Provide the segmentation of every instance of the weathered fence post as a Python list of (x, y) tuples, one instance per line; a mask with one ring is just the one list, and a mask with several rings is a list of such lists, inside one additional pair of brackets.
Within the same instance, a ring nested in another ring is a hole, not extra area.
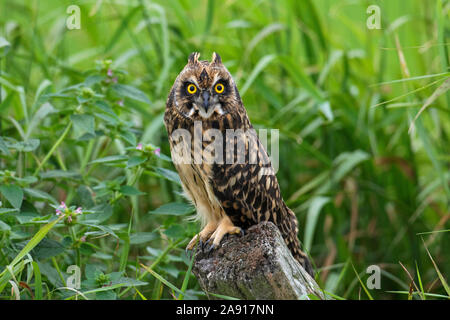
[[(308, 295), (312, 294), (321, 299), (325, 299), (324, 294), (314, 280), (296, 261), (285, 244), (277, 227), (272, 222), (264, 222), (250, 228), (244, 237), (232, 236), (223, 239), (220, 247), (208, 253), (203, 252), (198, 248), (194, 261), (193, 271), (203, 289), (207, 294), (211, 293), (251, 300), (268, 299), (309, 299)], [(212, 300), (216, 296), (208, 295)]]

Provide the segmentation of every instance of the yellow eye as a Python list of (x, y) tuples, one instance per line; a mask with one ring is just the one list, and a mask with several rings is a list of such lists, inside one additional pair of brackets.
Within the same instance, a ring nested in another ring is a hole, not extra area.
[(215, 91), (220, 94), (221, 93), (224, 91), (224, 85), (220, 83), (219, 83), (215, 85)]
[(189, 94), (193, 94), (196, 93), (197, 89), (197, 88), (194, 84), (190, 84), (187, 86), (187, 90)]

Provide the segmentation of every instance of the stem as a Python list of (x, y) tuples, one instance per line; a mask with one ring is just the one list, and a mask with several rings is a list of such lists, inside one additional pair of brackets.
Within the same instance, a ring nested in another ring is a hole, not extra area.
[(62, 274), (58, 264), (57, 263), (55, 257), (52, 257), (52, 261), (55, 268), (59, 276), (61, 281), (62, 281), (62, 284), (66, 287), (67, 285), (65, 280)]
[(49, 152), (47, 154), (34, 173), (33, 176), (36, 176), (40, 171), (43, 166), (49, 159), (55, 151), (65, 138), (67, 135), (72, 125), (72, 121), (70, 121), (63, 133), (53, 146)]
[[(136, 171), (134, 175), (127, 184), (129, 186), (133, 186), (142, 174), (144, 170), (144, 168), (140, 167)], [(113, 204), (120, 199), (123, 195), (123, 194), (116, 191), (113, 198), (112, 198), (110, 202), (111, 206)]]
[(63, 171), (67, 171), (67, 169), (62, 158), (60, 149), (59, 148), (56, 154), (57, 158), (57, 160), (60, 166), (63, 170)]
[(74, 227), (70, 227), (70, 231), (73, 243), (74, 243), (74, 247), (76, 252), (76, 265), (81, 268), (81, 256), (78, 245), (76, 244), (78, 241), (76, 237), (76, 233), (75, 232)]
[(94, 139), (91, 139), (89, 142), (86, 152), (81, 164), (80, 168), (80, 172), (83, 172), (91, 156), (93, 150), (94, 144)]

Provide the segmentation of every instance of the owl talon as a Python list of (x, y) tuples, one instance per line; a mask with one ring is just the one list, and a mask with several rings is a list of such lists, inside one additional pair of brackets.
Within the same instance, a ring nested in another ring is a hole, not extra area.
[(210, 250), (212, 240), (211, 238), (209, 239), (204, 243), (203, 250), (205, 252), (209, 252)]
[(224, 237), (230, 234), (242, 234), (243, 230), (239, 227), (235, 226), (232, 222), (229, 217), (225, 216), (219, 223), (216, 230), (214, 232), (211, 236), (210, 239), (212, 241), (214, 248), (220, 247), (219, 246), (221, 242)]
[(216, 247), (214, 244), (214, 243), (212, 244), (208, 247), (205, 249), (204, 253), (210, 254)]

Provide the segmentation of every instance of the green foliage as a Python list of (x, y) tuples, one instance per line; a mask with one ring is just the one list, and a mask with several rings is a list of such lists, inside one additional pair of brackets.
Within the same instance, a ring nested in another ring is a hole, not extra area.
[[(337, 299), (448, 299), (450, 172), (449, 60), (448, 47), (450, 2), (444, 0), (428, 1), (379, 1), (382, 29), (373, 31), (366, 27), (368, 1), (301, 0), (255, 1), (85, 1), (81, 5), (81, 30), (67, 30), (65, 22), (70, 1), (0, 1), (0, 299), (206, 299), (191, 271), (192, 261), (183, 253), (188, 240), (199, 231), (199, 225), (186, 219), (195, 209), (182, 198), (180, 180), (170, 160), (168, 142), (162, 119), (169, 89), (191, 52), (200, 51), (204, 60), (217, 51), (237, 83), (254, 127), (280, 129), (278, 178), (284, 199), (299, 217), (300, 237), (318, 269), (316, 279), (327, 294)], [(368, 288), (366, 267), (375, 264), (382, 268), (381, 290)], [(81, 267), (81, 288), (76, 290), (67, 287), (69, 265)]]

